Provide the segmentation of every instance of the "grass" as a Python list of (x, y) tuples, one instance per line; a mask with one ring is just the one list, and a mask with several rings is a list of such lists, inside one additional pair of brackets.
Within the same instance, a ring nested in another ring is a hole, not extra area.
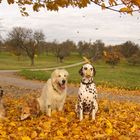
[(35, 59), (35, 66), (31, 66), (30, 63), (30, 59), (26, 56), (21, 56), (19, 61), (18, 58), (18, 57), (11, 53), (5, 52), (0, 52), (0, 70), (11, 70), (22, 69), (39, 68), (46, 68), (58, 66), (67, 65), (72, 64), (78, 62), (82, 60), (83, 59), (78, 56), (80, 55), (73, 54), (73, 57), (70, 57), (70, 56), (65, 59), (64, 63), (59, 63), (56, 58), (53, 54), (50, 54), (46, 55), (45, 53), (42, 55), (38, 55)]
[[(97, 85), (100, 85), (108, 87), (114, 87), (127, 89), (132, 90), (136, 90), (136, 89), (140, 90), (140, 75), (139, 66), (129, 66), (122, 64), (121, 64), (115, 68), (109, 68), (111, 67), (103, 63), (101, 64), (95, 64), (95, 67), (97, 72), (94, 80)], [(29, 79), (43, 80), (47, 81), (46, 80), (50, 77), (51, 71), (43, 72), (45, 71), (35, 71), (33, 72), (29, 70), (22, 70), (19, 74)], [(79, 70), (81, 66), (77, 66), (79, 67), (75, 67), (67, 69), (70, 75), (69, 78), (69, 83), (79, 83), (81, 78), (79, 74), (78, 75), (78, 70)]]
[[(39, 55), (35, 60), (35, 66), (33, 67), (30, 66), (30, 61), (28, 57), (22, 56), (19, 62), (18, 57), (10, 53), (6, 53), (2, 52), (0, 54), (0, 69), (22, 69), (19, 73), (20, 75), (25, 77), (29, 79), (43, 80), (45, 81), (50, 77), (51, 71), (43, 72), (45, 71), (33, 71), (35, 72), (28, 70), (25, 69), (36, 68), (46, 68), (64, 65), (67, 65), (76, 63), (80, 61), (82, 61), (82, 59), (79, 55), (75, 54), (73, 54), (65, 59), (64, 63), (59, 63), (54, 55), (50, 54), (46, 55), (45, 52), (43, 55)], [(112, 68), (108, 65), (101, 61), (94, 64), (95, 67), (97, 72), (95, 79), (95, 84), (110, 87), (115, 87), (129, 89), (140, 89), (140, 66), (131, 66), (126, 63), (127, 62), (122, 62), (117, 66), (114, 68)], [(69, 78), (69, 82), (72, 83), (79, 83), (81, 78), (78, 72), (81, 66), (76, 66), (78, 67), (69, 68), (67, 69), (70, 74)]]

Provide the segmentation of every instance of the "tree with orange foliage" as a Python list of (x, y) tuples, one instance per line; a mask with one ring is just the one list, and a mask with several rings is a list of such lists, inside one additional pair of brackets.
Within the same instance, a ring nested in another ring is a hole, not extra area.
[[(31, 5), (34, 11), (38, 12), (41, 8), (46, 8), (48, 10), (53, 11), (51, 10), (57, 11), (61, 8), (67, 7), (69, 6), (82, 8), (86, 7), (91, 4), (95, 4), (99, 6), (104, 10), (105, 9), (107, 9), (118, 12), (123, 13), (131, 14), (136, 11), (140, 11), (140, 0), (7, 0), (7, 3), (10, 4), (18, 4), (18, 5), (23, 16), (28, 16), (28, 13), (26, 11), (26, 7), (27, 5)], [(4, 1), (5, 0), (0, 0), (0, 2)]]
[(118, 64), (120, 61), (120, 56), (118, 52), (114, 50), (112, 51), (106, 51), (102, 52), (104, 53), (105, 62), (112, 66), (113, 69), (114, 67), (114, 66)]

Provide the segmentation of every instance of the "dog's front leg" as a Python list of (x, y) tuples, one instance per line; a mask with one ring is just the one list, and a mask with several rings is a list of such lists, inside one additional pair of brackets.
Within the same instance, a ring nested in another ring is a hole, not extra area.
[(81, 102), (79, 104), (79, 108), (80, 112), (79, 110), (80, 121), (84, 120), (83, 119), (83, 106)]
[(57, 109), (58, 107), (58, 111), (62, 111), (63, 110), (64, 102), (63, 100), (58, 106)]
[(92, 120), (95, 120), (95, 113), (96, 115), (95, 109), (92, 109)]
[(51, 116), (51, 105), (48, 105), (47, 114), (50, 118)]
[(58, 107), (58, 111), (62, 111), (63, 109), (63, 104), (62, 104)]
[(64, 106), (66, 95), (63, 99), (57, 106), (58, 111), (62, 111)]

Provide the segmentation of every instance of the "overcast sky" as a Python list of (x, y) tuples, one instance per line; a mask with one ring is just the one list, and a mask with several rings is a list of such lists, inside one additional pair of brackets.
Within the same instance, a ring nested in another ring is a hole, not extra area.
[(102, 11), (101, 8), (94, 5), (91, 5), (86, 8), (82, 9), (74, 8), (66, 8), (62, 9), (57, 12), (50, 12), (46, 10), (42, 9), (41, 12), (32, 12), (31, 8), (29, 13), (31, 15), (28, 17), (22, 17), (17, 6), (15, 5), (7, 5), (6, 3), (2, 3), (1, 5), (0, 3), (0, 24), (1, 28), (0, 29), (0, 33), (3, 37), (4, 38), (7, 32), (11, 30), (12, 28), (13, 27), (18, 26), (30, 28), (35, 29), (40, 29), (44, 32), (47, 41), (52, 41), (56, 39), (57, 40), (61, 42), (67, 39), (69, 39), (77, 42), (77, 41), (81, 40), (90, 41), (94, 42), (95, 40), (100, 39), (107, 44), (119, 44), (129, 40), (140, 44), (140, 13), (139, 13), (134, 14), (134, 16), (126, 15), (122, 15), (118, 13), (106, 10)]

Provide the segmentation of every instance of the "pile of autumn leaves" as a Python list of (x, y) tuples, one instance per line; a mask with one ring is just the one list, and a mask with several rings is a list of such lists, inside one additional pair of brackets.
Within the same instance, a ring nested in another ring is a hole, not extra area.
[(76, 140), (74, 139), (81, 140), (106, 139), (119, 140), (136, 140), (140, 138), (140, 105), (128, 102), (122, 103), (113, 101), (103, 100), (98, 101), (99, 105), (99, 109), (96, 115), (96, 121), (92, 121), (87, 118), (80, 122), (76, 117), (74, 112), (74, 108), (76, 100), (76, 97), (72, 96), (67, 98), (65, 106), (63, 112), (53, 112), (51, 119), (43, 114), (38, 117), (29, 119), (22, 121), (19, 119), (20, 115), (20, 108), (21, 106), (27, 98), (31, 98), (34, 94), (26, 94), (22, 96), (14, 96), (11, 94), (5, 96), (4, 100), (6, 104), (7, 116), (5, 119), (0, 121), (0, 140)]

